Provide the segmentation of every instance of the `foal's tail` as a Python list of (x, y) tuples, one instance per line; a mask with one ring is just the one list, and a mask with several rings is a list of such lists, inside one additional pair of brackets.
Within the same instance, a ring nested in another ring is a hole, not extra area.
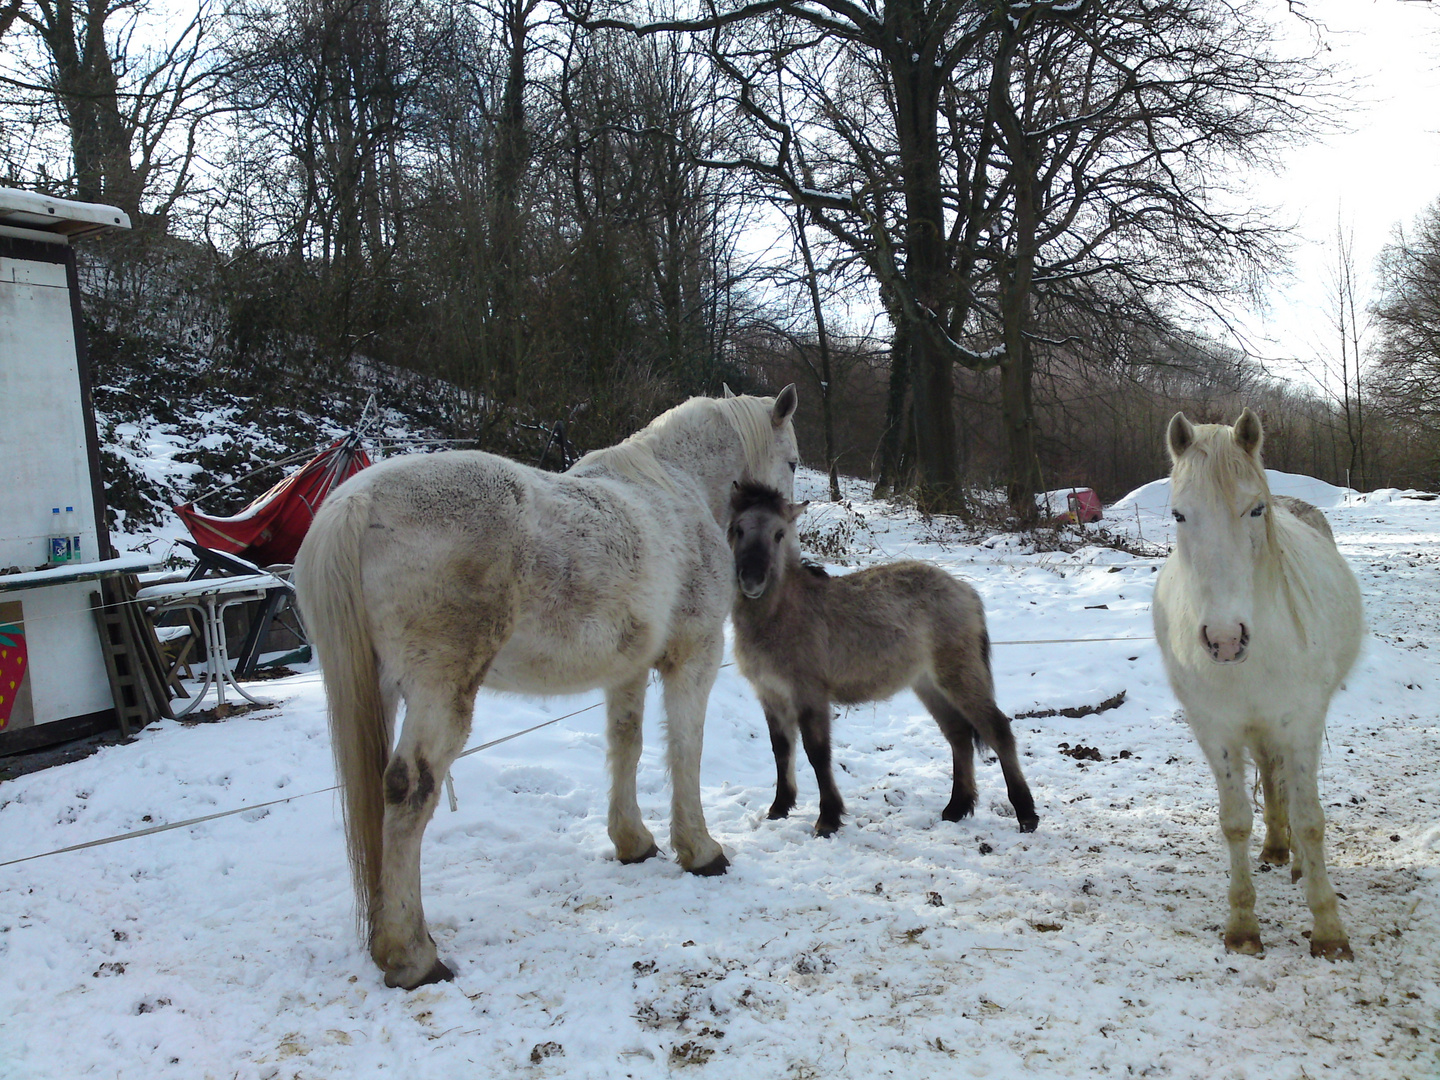
[(376, 657), (362, 600), (361, 542), (369, 523), (371, 493), (365, 488), (348, 491), (342, 489), (327, 499), (316, 515), (297, 556), (294, 573), (300, 609), (323, 671), (333, 752), (343, 797), (343, 818), (357, 904), (357, 923), (367, 942), (371, 937), (380, 875), (383, 816), (383, 777), (390, 751), (390, 724), (380, 687)]

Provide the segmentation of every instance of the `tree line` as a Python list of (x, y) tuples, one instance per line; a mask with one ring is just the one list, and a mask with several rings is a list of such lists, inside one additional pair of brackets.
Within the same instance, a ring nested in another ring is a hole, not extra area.
[(134, 0), (2, 0), (0, 13), (0, 128), (6, 183), (122, 207), (138, 228), (90, 249), (91, 313), (112, 331), (133, 325), (181, 338), (257, 388), (339, 382), (359, 357), (433, 376), (455, 435), (554, 467), (623, 436), (687, 394), (770, 389), (792, 377), (806, 387), (802, 450), (829, 471), (870, 477), (881, 492), (909, 492), (926, 511), (964, 513), (974, 486), (1002, 486), (1016, 520), (1033, 523), (1037, 490), (1083, 482), (1110, 498), (1162, 472), (1159, 431), (1175, 407), (1212, 420), (1248, 401), (1265, 409), (1273, 463), (1337, 480), (1432, 484), (1437, 463), (1435, 278), (1414, 255), (1435, 248), (1435, 223), (1392, 246), (1364, 353), (1353, 287), (1338, 330), (1342, 375), (1312, 391), (1272, 378), (1213, 329), (1281, 260), (1285, 233), (1246, 196), (1244, 175), (1338, 118), (1342, 94), (1317, 36), (1298, 50), (1281, 31), (1294, 6), (1273, 0), (775, 0), (665, 10), (594, 0), (244, 0), (157, 27)]

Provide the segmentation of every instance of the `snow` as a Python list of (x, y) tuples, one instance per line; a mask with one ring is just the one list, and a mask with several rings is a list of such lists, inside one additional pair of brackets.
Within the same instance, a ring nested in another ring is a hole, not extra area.
[[(424, 839), (424, 892), (430, 928), (456, 981), (411, 992), (389, 990), (357, 938), (318, 674), (312, 668), (256, 689), (279, 704), (216, 723), (152, 725), (131, 744), (0, 784), (0, 863), (248, 806), (243, 813), (0, 867), (0, 1078), (574, 1077), (1203, 1077), (1207, 1080), (1383, 1079), (1434, 1075), (1440, 1028), (1440, 721), (1436, 710), (1440, 640), (1440, 505), (1397, 494), (1365, 502), (1332, 488), (1326, 511), (1364, 589), (1373, 635), (1331, 712), (1323, 775), (1330, 866), (1357, 960), (1337, 965), (1309, 958), (1304, 896), (1283, 871), (1256, 875), (1265, 958), (1227, 957), (1220, 942), (1227, 880), (1211, 778), (1166, 686), (1147, 612), (1159, 561), (1099, 546), (1038, 553), (1011, 536), (975, 544), (940, 520), (867, 500), (849, 484), (850, 506), (813, 502), (806, 526), (851, 528), (850, 563), (924, 557), (973, 582), (987, 603), (1000, 705), (1011, 714), (1098, 704), (1124, 690), (1124, 704), (1098, 714), (1015, 719), (1016, 737), (1041, 816), (1038, 833), (1019, 834), (996, 765), (980, 764), (977, 816), (960, 823), (941, 822), (951, 770), (940, 734), (913, 695), (843, 711), (835, 724), (835, 762), (849, 817), (834, 840), (813, 838), (814, 776), (800, 763), (800, 806), (788, 821), (765, 820), (775, 777), (756, 698), (732, 665), (722, 670), (710, 702), (702, 782), (708, 824), (734, 863), (725, 878), (695, 879), (666, 858), (631, 867), (616, 863), (605, 830), (607, 784), (600, 694), (542, 701), (482, 693), (471, 746), (565, 715), (561, 721), (456, 761), (457, 812), (441, 806)], [(663, 849), (669, 834), (659, 698), (651, 688), (639, 782), (641, 806)], [(1165, 520), (1163, 489), (1149, 484), (1106, 511), (1107, 525), (1140, 515), (1147, 538)], [(824, 498), (826, 477), (802, 470), (799, 497)], [(1064, 755), (1078, 745), (1097, 749), (1100, 761)]]

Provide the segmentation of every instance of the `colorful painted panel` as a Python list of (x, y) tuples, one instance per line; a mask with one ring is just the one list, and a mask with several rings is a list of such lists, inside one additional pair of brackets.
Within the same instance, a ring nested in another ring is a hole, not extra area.
[(19, 602), (0, 603), (0, 732), (33, 726), (34, 716), (29, 677), (29, 660), (23, 621), (23, 605)]

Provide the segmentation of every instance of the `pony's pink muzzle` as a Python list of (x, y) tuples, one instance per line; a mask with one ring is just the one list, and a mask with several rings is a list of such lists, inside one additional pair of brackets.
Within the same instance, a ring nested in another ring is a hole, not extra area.
[(1245, 624), (1241, 623), (1236, 626), (1221, 628), (1201, 627), (1200, 634), (1204, 646), (1213, 661), (1217, 663), (1238, 663), (1246, 660), (1249, 637), (1249, 631)]

